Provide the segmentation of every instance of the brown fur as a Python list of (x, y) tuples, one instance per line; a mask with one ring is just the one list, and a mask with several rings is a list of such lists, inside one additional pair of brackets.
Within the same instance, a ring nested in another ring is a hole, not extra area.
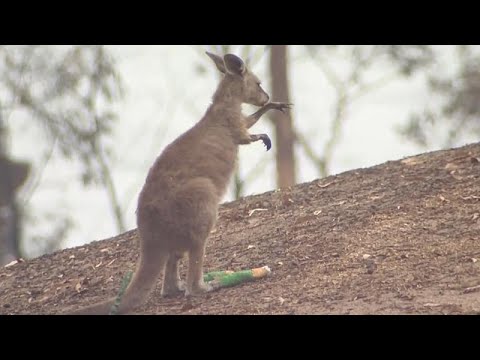
[[(207, 53), (224, 75), (213, 97), (212, 103), (198, 123), (166, 147), (151, 168), (139, 196), (137, 210), (137, 223), (140, 242), (140, 257), (137, 271), (125, 293), (119, 308), (119, 313), (126, 313), (141, 305), (154, 286), (161, 272), (164, 271), (162, 295), (167, 296), (176, 294), (184, 290), (186, 296), (198, 295), (211, 290), (210, 286), (203, 281), (203, 262), (207, 238), (216, 221), (218, 205), (225, 193), (234, 169), (239, 145), (259, 140), (268, 141), (266, 134), (250, 135), (247, 129), (255, 124), (264, 113), (271, 109), (286, 110), (290, 105), (278, 103), (268, 103), (269, 97), (261, 87), (258, 78), (246, 68), (242, 60), (234, 55), (225, 55), (223, 59), (218, 56)], [(75, 314), (108, 314), (114, 300), (110, 300), (79, 310)], [(187, 280), (184, 287), (178, 275), (178, 262), (187, 252), (189, 257)], [(241, 111), (242, 102), (262, 107), (260, 110), (248, 117), (244, 116)]]

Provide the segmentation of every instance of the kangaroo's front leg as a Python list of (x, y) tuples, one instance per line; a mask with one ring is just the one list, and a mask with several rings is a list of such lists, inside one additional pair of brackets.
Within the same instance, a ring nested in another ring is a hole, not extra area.
[(266, 134), (254, 134), (250, 135), (251, 142), (259, 141), (259, 140), (263, 141), (263, 142), (267, 149), (267, 151), (270, 150), (271, 146), (271, 141), (268, 135)]
[(270, 150), (271, 146), (271, 141), (268, 135), (266, 134), (250, 134), (246, 132), (237, 140), (239, 144), (244, 145), (261, 140), (263, 142), (267, 149), (267, 151)]
[(284, 114), (286, 109), (290, 109), (292, 104), (287, 103), (275, 102), (270, 102), (265, 105), (257, 111), (246, 118), (246, 124), (247, 128), (249, 128), (253, 126), (264, 114), (270, 110), (274, 110), (273, 109), (281, 111), (282, 111)]

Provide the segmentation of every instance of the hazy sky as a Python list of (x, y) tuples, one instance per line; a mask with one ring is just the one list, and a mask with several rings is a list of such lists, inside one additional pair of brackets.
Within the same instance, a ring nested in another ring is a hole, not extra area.
[[(115, 182), (129, 230), (135, 227), (135, 209), (137, 197), (149, 168), (166, 144), (188, 129), (200, 118), (210, 102), (218, 77), (212, 62), (202, 51), (191, 46), (130, 46), (107, 46), (115, 56), (126, 90), (125, 100), (116, 107), (119, 117), (112, 142), (115, 156), (112, 163)], [(423, 77), (417, 76), (409, 79), (400, 79), (355, 101), (348, 109), (341, 139), (332, 163), (332, 172), (337, 173), (354, 168), (365, 167), (411, 155), (423, 151), (402, 140), (395, 131), (396, 127), (405, 122), (411, 112), (420, 110), (430, 101)], [(71, 214), (75, 223), (63, 247), (77, 246), (93, 240), (100, 240), (117, 234), (108, 199), (103, 189), (84, 189), (78, 179), (79, 167), (73, 163), (54, 157), (45, 170), (38, 189), (30, 201), (36, 214), (65, 212)], [(294, 123), (304, 133), (313, 139), (313, 147), (319, 152), (328, 136), (332, 117), (335, 94), (318, 65), (305, 54), (301, 47), (290, 46), (290, 79)], [(243, 170), (247, 170), (263, 157), (267, 158), (265, 171), (247, 189), (247, 194), (261, 193), (275, 188), (274, 157), (275, 147), (268, 153), (260, 142), (241, 147), (240, 160)], [(16, 158), (39, 161), (38, 154), (43, 145), (37, 131), (28, 128), (28, 122), (19, 115), (13, 124), (13, 153)], [(319, 175), (299, 150), (299, 182), (314, 180)], [(266, 91), (270, 91), (265, 56), (253, 69), (264, 81)], [(444, 58), (438, 66), (438, 71), (451, 71), (456, 63), (446, 47)], [(50, 228), (49, 220), (42, 217), (42, 221), (25, 230), (25, 235), (30, 236)], [(381, 77), (392, 72), (392, 66), (387, 63), (378, 65), (368, 79)], [(252, 130), (258, 133), (265, 132), (273, 135), (273, 130), (265, 116)], [(348, 69), (340, 57), (330, 63), (341, 78)], [(208, 70), (202, 74), (197, 71), (199, 64)], [(245, 106), (245, 112), (253, 112), (253, 108)], [(232, 199), (229, 194), (225, 201)]]

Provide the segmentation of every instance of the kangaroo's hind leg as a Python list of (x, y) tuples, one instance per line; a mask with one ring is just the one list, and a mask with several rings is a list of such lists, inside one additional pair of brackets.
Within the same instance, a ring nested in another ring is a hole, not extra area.
[(186, 286), (185, 296), (190, 296), (200, 294), (211, 290), (211, 286), (205, 283), (203, 277), (203, 265), (207, 241), (211, 231), (216, 222), (218, 206), (218, 197), (217, 190), (211, 180), (207, 178), (195, 178), (186, 183), (181, 192), (177, 193), (176, 203), (177, 211), (182, 215), (185, 220), (183, 228), (187, 229), (183, 234), (189, 259)]
[(174, 296), (181, 293), (185, 290), (185, 286), (184, 282), (180, 278), (178, 265), (180, 261), (183, 256), (183, 252), (172, 252), (169, 256), (166, 266), (162, 290), (162, 296), (167, 297)]
[(199, 295), (212, 290), (212, 288), (209, 284), (205, 283), (203, 278), (204, 274), (203, 269), (203, 262), (205, 250), (204, 246), (200, 245), (189, 250), (189, 265), (188, 269), (186, 289), (185, 296), (192, 296)]

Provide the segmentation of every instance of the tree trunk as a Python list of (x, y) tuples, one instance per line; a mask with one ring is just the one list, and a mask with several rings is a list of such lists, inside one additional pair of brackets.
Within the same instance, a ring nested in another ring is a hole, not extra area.
[(25, 163), (13, 162), (6, 154), (4, 142), (6, 129), (4, 128), (0, 113), (0, 266), (3, 266), (12, 261), (20, 257), (19, 245), (21, 228), (20, 223), (20, 214), (15, 198), (15, 194), (18, 189), (25, 181), (28, 176), (29, 170), (29, 165)]
[[(286, 115), (278, 111), (272, 111), (270, 115), (275, 127), (275, 143), (277, 175), (277, 188), (285, 188), (295, 185), (296, 181), (296, 175), (294, 149), (294, 134), (292, 126), (292, 118), (289, 110)], [(270, 56), (270, 64), (272, 97), (272, 101), (281, 102), (290, 102), (287, 74), (287, 45), (272, 45)]]

